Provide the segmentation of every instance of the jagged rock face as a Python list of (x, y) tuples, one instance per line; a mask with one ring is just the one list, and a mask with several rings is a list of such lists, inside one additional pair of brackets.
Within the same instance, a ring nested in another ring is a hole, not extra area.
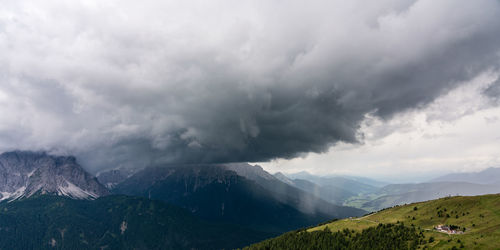
[(97, 179), (85, 171), (76, 161), (75, 157), (69, 156), (54, 156), (43, 153), (19, 151), (4, 153), (0, 155), (0, 200), (10, 200), (22, 197), (29, 197), (35, 194), (51, 194), (71, 197), (77, 199), (93, 199), (110, 193), (106, 188), (97, 181)]

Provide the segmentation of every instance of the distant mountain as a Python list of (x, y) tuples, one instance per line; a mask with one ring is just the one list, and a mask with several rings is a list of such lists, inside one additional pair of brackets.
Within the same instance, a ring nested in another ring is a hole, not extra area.
[(466, 182), (480, 184), (496, 184), (500, 185), (500, 168), (489, 168), (480, 172), (460, 173), (454, 173), (442, 176), (431, 180), (430, 182)]
[(284, 181), (270, 174), (257, 165), (253, 166), (246, 163), (239, 163), (237, 164), (227, 164), (223, 166), (227, 169), (232, 170), (242, 176), (253, 181), (270, 191), (274, 198), (288, 204), (292, 205), (305, 213), (317, 213), (330, 214), (336, 218), (345, 217), (341, 212), (345, 210), (345, 207), (339, 206), (344, 198), (354, 194), (352, 192), (340, 189), (333, 186), (327, 186), (323, 188), (316, 189), (317, 185), (304, 180), (290, 180), (284, 179)]
[(279, 172), (278, 172), (274, 174), (274, 177), (283, 182), (290, 185), (294, 185), (293, 181), (285, 175), (283, 173)]
[(343, 205), (344, 201), (351, 197), (358, 195), (350, 191), (332, 186), (328, 186), (324, 187), (307, 180), (303, 179), (291, 179), (283, 174), (279, 172), (274, 174), (275, 177), (284, 182), (323, 199), (334, 204)]
[[(339, 189), (348, 190), (353, 193), (359, 194), (364, 193), (368, 193), (376, 191), (378, 188), (374, 186), (366, 184), (361, 181), (358, 181), (353, 179), (340, 176), (319, 176), (313, 175), (305, 171), (297, 173), (287, 175), (291, 179), (300, 179), (307, 180), (321, 186), (325, 188), (330, 187), (341, 188)], [(358, 178), (361, 179), (367, 179), (365, 178)]]
[(97, 179), (85, 171), (76, 161), (75, 157), (69, 156), (54, 156), (41, 152), (16, 151), (0, 154), (0, 201), (5, 200), (11, 200), (23, 197), (29, 197), (38, 194), (51, 194), (70, 197), (76, 199), (94, 199), (101, 196), (108, 195), (109, 191), (97, 181)]
[(108, 196), (92, 200), (77, 200), (49, 195), (34, 196), (28, 198), (0, 204), (0, 249), (234, 249), (273, 236), (267, 233), (263, 233), (233, 225), (208, 223), (199, 219), (183, 209), (157, 201), (137, 197), (117, 196)]
[(308, 180), (312, 179), (317, 180), (318, 178), (322, 178), (320, 177), (322, 176), (314, 175), (306, 171), (302, 171), (298, 172), (289, 174), (286, 174), (287, 177), (291, 179), (304, 179)]
[(359, 177), (328, 176), (319, 176), (313, 175), (305, 171), (287, 175), (286, 178), (291, 182), (293, 186), (310, 193), (334, 204), (353, 206), (358, 206), (358, 203), (348, 203), (352, 199), (357, 199), (366, 195), (377, 191), (380, 187), (373, 186), (365, 183), (368, 182), (377, 185), (382, 185), (382, 182), (378, 182), (367, 178)]
[(240, 224), (262, 231), (275, 232), (282, 232), (313, 224), (325, 219), (338, 218), (364, 214), (365, 211), (358, 209), (333, 205), (310, 194), (282, 182), (259, 167), (246, 164), (234, 164), (230, 165), (181, 165), (158, 167), (152, 167), (142, 170), (116, 186), (113, 192), (120, 194), (136, 195), (161, 200), (184, 207), (196, 215), (207, 220)]
[(348, 190), (336, 187), (337, 186), (321, 186), (307, 180), (299, 179), (294, 179), (293, 182), (294, 186), (308, 192), (325, 200), (334, 204), (342, 205), (345, 201), (351, 197), (356, 196), (357, 194)]
[(356, 176), (343, 175), (339, 177), (343, 177), (349, 179), (365, 184), (375, 187), (382, 187), (390, 184), (390, 183), (373, 179), (364, 177)]
[(394, 184), (388, 185), (378, 190), (376, 193), (379, 197), (363, 204), (362, 208), (371, 211), (375, 211), (392, 206), (424, 201), (450, 196), (460, 195), (464, 196), (468, 196), (500, 193), (500, 186), (496, 185), (485, 185), (463, 182), (437, 182), (433, 183), (405, 184)]

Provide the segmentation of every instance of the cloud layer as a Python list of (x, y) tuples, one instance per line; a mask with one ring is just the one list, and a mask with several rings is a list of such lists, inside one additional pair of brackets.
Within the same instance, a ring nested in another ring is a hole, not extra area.
[(426, 107), (408, 112), (383, 120), (375, 116), (369, 115), (363, 122), (360, 130), (365, 136), (362, 144), (352, 144), (340, 143), (330, 148), (327, 153), (319, 154), (310, 154), (305, 157), (286, 160), (278, 160), (260, 163), (269, 172), (293, 172), (306, 171), (318, 174), (339, 174), (363, 176), (380, 179), (395, 183), (424, 182), (439, 176), (452, 172), (473, 172), (500, 166), (500, 157), (498, 153), (500, 146), (500, 105), (496, 104), (497, 99), (492, 99), (483, 94), (498, 77), (498, 73), (487, 72), (465, 83), (430, 103)]
[(355, 143), (362, 139), (359, 128), (367, 113), (386, 119), (411, 109), (422, 107), (466, 81), (486, 71), (498, 70), (500, 59), (500, 2), (491, 0), (465, 1), (405, 1), (387, 0), (370, 3), (363, 1), (312, 1), (305, 6), (302, 1), (194, 1), (73, 1), (4, 1), (0, 16), (0, 150), (18, 149), (45, 150), (79, 155), (93, 171), (120, 166), (141, 166), (158, 162), (212, 162), (265, 161), (277, 158), (293, 158), (308, 152), (324, 152), (337, 142)]

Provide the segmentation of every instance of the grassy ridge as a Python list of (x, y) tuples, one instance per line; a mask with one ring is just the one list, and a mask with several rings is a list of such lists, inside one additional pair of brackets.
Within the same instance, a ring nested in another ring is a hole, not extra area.
[[(500, 208), (500, 194), (494, 195), (472, 196), (464, 197), (458, 196), (394, 207), (387, 209), (358, 218), (350, 218), (331, 222), (303, 230), (294, 231), (272, 239), (250, 246), (249, 249), (281, 249), (290, 248), (289, 242), (296, 241), (295, 245), (302, 244), (302, 249), (323, 249), (326, 243), (330, 249), (395, 249), (402, 241), (409, 244), (407, 249), (500, 249)], [(433, 228), (439, 224), (448, 225), (454, 225), (459, 227), (466, 233), (460, 234), (450, 234), (438, 232)], [(418, 234), (418, 237), (403, 237), (403, 241), (399, 238), (387, 234), (387, 227), (391, 228), (390, 225), (400, 233), (411, 235)], [(368, 237), (371, 242), (370, 247), (357, 248), (356, 241), (364, 238)], [(353, 233), (347, 236), (345, 232)], [(342, 245), (342, 241), (349, 244)]]
[[(408, 225), (412, 224), (423, 229), (427, 238), (433, 237), (434, 241), (425, 245), (432, 249), (446, 249), (463, 246), (467, 249), (500, 249), (500, 231), (500, 194), (495, 195), (491, 195), (460, 197), (450, 197), (424, 202), (390, 208), (359, 218), (353, 218), (345, 219), (308, 229), (309, 232), (313, 231), (322, 230), (327, 226), (332, 231), (342, 230), (345, 228), (358, 231), (371, 227), (376, 226), (380, 223), (393, 223), (402, 222)], [(452, 225), (456, 225), (461, 227), (465, 227), (465, 234), (450, 235), (432, 230), (437, 224)]]

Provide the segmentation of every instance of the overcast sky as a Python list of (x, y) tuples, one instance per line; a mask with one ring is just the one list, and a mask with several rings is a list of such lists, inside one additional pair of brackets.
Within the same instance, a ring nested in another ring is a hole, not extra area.
[(151, 164), (182, 163), (258, 162), (270, 170), (288, 172), (306, 170), (317, 173), (342, 173), (385, 176), (408, 175), (423, 176), (432, 172), (476, 170), (498, 164), (499, 131), (500, 2), (496, 0), (459, 1), (455, 0), (306, 1), (121, 1), (3, 0), (0, 14), (0, 150), (43, 150), (59, 154), (73, 154), (92, 172), (119, 167), (143, 167)]
[(410, 182), (430, 180), (438, 175), (454, 172), (474, 172), (483, 170), (489, 167), (500, 167), (500, 108), (497, 104), (497, 100), (484, 95), (484, 91), (499, 76), (495, 73), (487, 72), (440, 97), (424, 108), (404, 113), (386, 121), (368, 115), (360, 130), (364, 135), (363, 144), (349, 144), (341, 143), (331, 148), (327, 154), (310, 154), (305, 157), (291, 160), (277, 160), (265, 163), (258, 163), (271, 172), (292, 172), (306, 171), (317, 174), (359, 175), (378, 178), (390, 182)]

